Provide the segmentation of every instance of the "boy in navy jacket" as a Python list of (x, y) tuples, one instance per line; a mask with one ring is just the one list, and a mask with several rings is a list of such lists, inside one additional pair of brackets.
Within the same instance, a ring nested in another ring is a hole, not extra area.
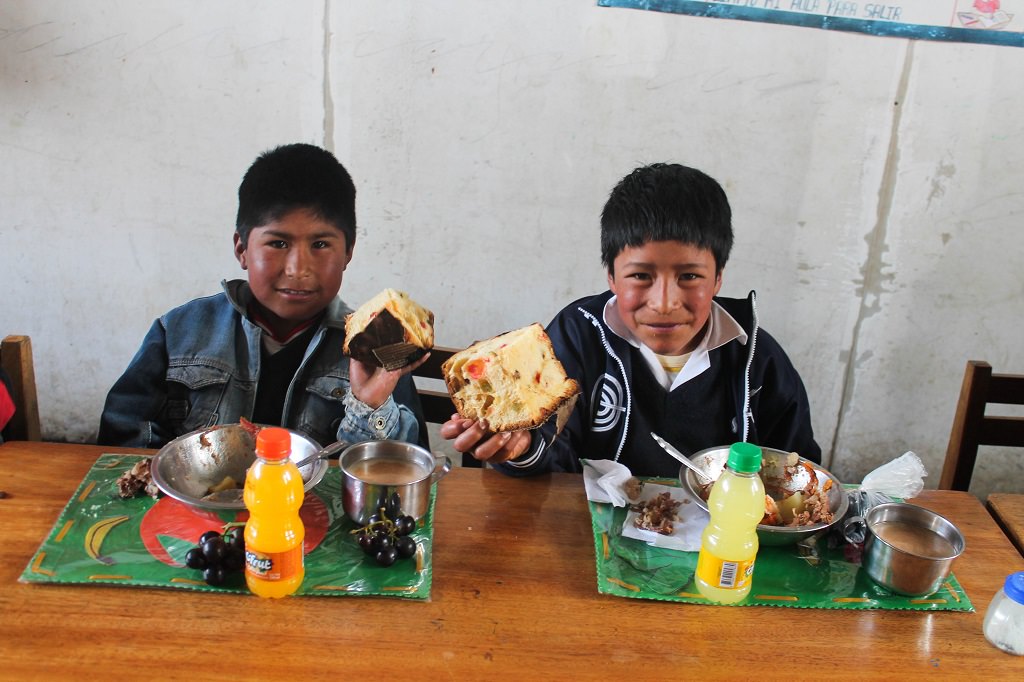
[(613, 459), (627, 466), (636, 475), (677, 477), (680, 465), (653, 441), (652, 430), (688, 455), (705, 448), (743, 441), (794, 452), (818, 462), (822, 453), (813, 436), (807, 396), (802, 381), (780, 345), (758, 325), (755, 293), (744, 299), (717, 298), (733, 240), (730, 205), (719, 183), (700, 171), (676, 164), (656, 164), (635, 169), (613, 189), (601, 215), (601, 249), (610, 291), (574, 302), (562, 310), (546, 329), (568, 375), (580, 383), (582, 391), (563, 433), (554, 438), (554, 420), (531, 432), (489, 434), (486, 424), (453, 416), (440, 431), (455, 447), (511, 475), (581, 470), (579, 459)]

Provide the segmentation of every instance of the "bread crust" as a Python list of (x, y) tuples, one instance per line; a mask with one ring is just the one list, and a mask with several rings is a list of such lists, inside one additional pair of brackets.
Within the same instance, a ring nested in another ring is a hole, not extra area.
[[(346, 318), (346, 336), (343, 348), (345, 354), (367, 364), (380, 366), (384, 364), (373, 351), (403, 343), (409, 347), (402, 349), (402, 356), (394, 360), (396, 365), (410, 364), (426, 354), (433, 346), (433, 328), (434, 316), (432, 312), (414, 303), (406, 297), (405, 304), (417, 306), (426, 314), (428, 328), (426, 338), (427, 343), (411, 331), (410, 325), (420, 324), (418, 320), (404, 314), (400, 304), (403, 299), (390, 298), (386, 300), (375, 310), (367, 311), (362, 308)], [(369, 318), (366, 323), (360, 327), (359, 320)]]

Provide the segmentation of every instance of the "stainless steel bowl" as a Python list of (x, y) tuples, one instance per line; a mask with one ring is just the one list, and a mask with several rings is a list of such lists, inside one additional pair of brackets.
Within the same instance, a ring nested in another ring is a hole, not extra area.
[(339, 457), (339, 467), (342, 472), (342, 499), (344, 512), (357, 524), (363, 525), (384, 506), (393, 493), (398, 493), (403, 513), (418, 519), (427, 513), (432, 485), (451, 470), (451, 459), (446, 456), (436, 456), (415, 444), (394, 440), (371, 440), (350, 445)]
[[(245, 509), (240, 491), (209, 497), (210, 489), (230, 476), (240, 485), (244, 484), (246, 472), (256, 458), (254, 435), (237, 424), (228, 424), (197, 430), (179, 437), (165, 445), (152, 459), (151, 470), (154, 481), (161, 491), (172, 498), (200, 508), (219, 510)], [(322, 450), (316, 442), (300, 433), (289, 430), (291, 437), (291, 459), (297, 462)], [(328, 468), (328, 462), (318, 459), (300, 468), (306, 492), (321, 481)]]
[[(847, 511), (849, 503), (848, 497), (841, 484), (836, 477), (816, 463), (801, 457), (797, 461), (807, 463), (813, 468), (821, 486), (825, 479), (831, 479), (832, 484), (827, 496), (833, 519), (832, 523), (821, 523), (793, 527), (758, 524), (757, 531), (760, 545), (775, 546), (790, 545), (833, 526), (840, 521)], [(698, 481), (698, 476), (685, 466), (680, 467), (679, 480), (695, 497), (699, 506), (707, 510), (707, 498), (713, 481), (719, 477), (726, 466), (730, 446), (721, 446), (706, 449), (693, 454), (690, 459), (712, 482)], [(760, 473), (762, 480), (768, 480), (791, 493), (803, 489), (810, 479), (810, 474), (801, 468), (792, 476), (783, 476), (785, 465), (791, 454), (785, 451), (762, 447), (762, 469)]]
[(871, 533), (866, 543), (863, 565), (869, 576), (877, 583), (893, 592), (918, 597), (932, 594), (938, 590), (951, 571), (953, 561), (965, 550), (965, 539), (957, 527), (941, 515), (917, 505), (905, 503), (886, 503), (874, 507), (866, 514), (866, 523)]

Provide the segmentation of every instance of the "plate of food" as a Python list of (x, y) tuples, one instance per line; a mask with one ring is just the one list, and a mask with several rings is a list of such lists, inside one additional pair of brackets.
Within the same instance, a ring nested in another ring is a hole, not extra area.
[(635, 496), (631, 496), (630, 503), (622, 531), (623, 536), (643, 541), (655, 546), (686, 551), (696, 551), (700, 548), (701, 534), (709, 519), (706, 507), (702, 507), (682, 488), (644, 482)]
[[(823, 467), (795, 453), (762, 447), (762, 465), (760, 476), (765, 485), (766, 499), (765, 515), (757, 529), (760, 545), (789, 545), (829, 528), (845, 516), (849, 503), (847, 494), (836, 477)], [(707, 500), (713, 483), (725, 468), (729, 451), (729, 445), (701, 450), (689, 458), (710, 480), (699, 480), (697, 475), (685, 466), (680, 468), (680, 481), (703, 509), (707, 511)]]

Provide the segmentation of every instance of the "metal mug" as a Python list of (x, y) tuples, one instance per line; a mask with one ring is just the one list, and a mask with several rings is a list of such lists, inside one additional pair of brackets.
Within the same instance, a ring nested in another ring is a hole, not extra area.
[[(451, 470), (451, 459), (446, 456), (435, 456), (420, 446), (403, 441), (389, 440), (374, 440), (353, 444), (343, 451), (339, 458), (339, 467), (342, 473), (342, 496), (343, 508), (347, 516), (359, 525), (365, 525), (373, 514), (377, 514), (394, 492), (398, 493), (403, 513), (418, 519), (428, 511), (431, 486)], [(390, 479), (367, 475), (366, 470), (375, 463), (389, 464), (408, 469), (411, 474), (395, 479)]]
[[(936, 592), (950, 573), (953, 561), (965, 550), (965, 540), (959, 529), (943, 516), (917, 505), (902, 503), (888, 503), (874, 506), (866, 515), (867, 526), (870, 533), (865, 546), (863, 565), (868, 574), (875, 582), (891, 591), (908, 596), (921, 597)], [(886, 538), (877, 534), (884, 523), (897, 523), (913, 530), (922, 546), (915, 549), (901, 539), (898, 543), (894, 537)], [(933, 551), (925, 551), (921, 548), (928, 544), (936, 545)]]

